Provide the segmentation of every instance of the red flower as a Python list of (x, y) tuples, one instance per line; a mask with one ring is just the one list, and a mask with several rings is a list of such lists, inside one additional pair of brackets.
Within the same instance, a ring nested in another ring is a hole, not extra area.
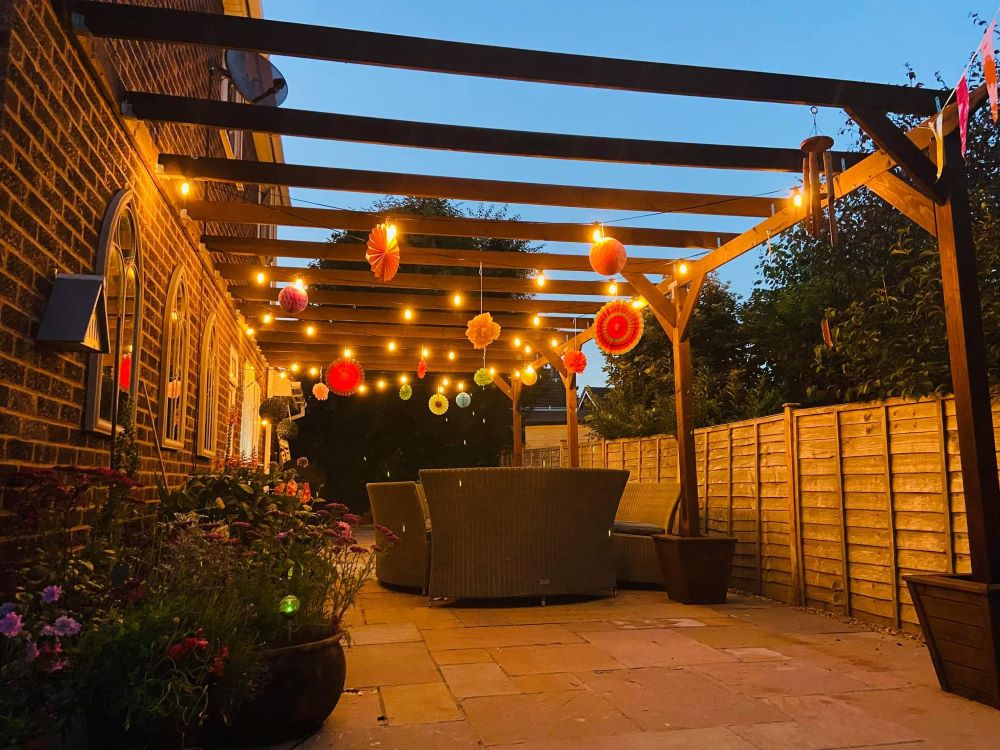
[(225, 665), (229, 655), (229, 651), (228, 646), (222, 645), (217, 653), (212, 659), (209, 670), (209, 674), (217, 678), (222, 676), (225, 669)]

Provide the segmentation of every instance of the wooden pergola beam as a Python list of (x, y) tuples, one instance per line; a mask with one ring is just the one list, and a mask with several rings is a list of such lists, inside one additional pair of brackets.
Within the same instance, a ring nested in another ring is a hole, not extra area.
[[(159, 156), (159, 164), (164, 174), (169, 177), (224, 183), (269, 185), (381, 195), (412, 196), (486, 202), (617, 210), (672, 212), (678, 207), (694, 207), (700, 205), (685, 195), (659, 191), (490, 180), (402, 173), (235, 159), (196, 157), (165, 153)], [(720, 207), (733, 196), (701, 196), (703, 203)], [(783, 202), (775, 200), (772, 204), (776, 211)]]
[[(688, 143), (511, 130), (432, 123), (272, 107), (144, 92), (129, 91), (123, 96), (122, 109), (125, 115), (148, 121), (197, 125), (223, 129), (240, 129), (264, 133), (394, 146), (515, 156), (668, 166), (797, 172), (801, 170), (801, 151), (795, 149)], [(711, 196), (677, 193), (675, 208), (659, 210), (726, 215), (767, 216), (776, 201), (764, 198)], [(853, 164), (864, 155), (837, 152), (835, 161)]]
[[(288, 333), (296, 335), (301, 334), (307, 326), (312, 328), (316, 337), (324, 337), (344, 334), (356, 331), (363, 335), (386, 339), (403, 338), (410, 339), (433, 338), (452, 340), (470, 346), (464, 327), (432, 325), (424, 323), (401, 323), (397, 321), (386, 323), (371, 323), (355, 321), (334, 322), (320, 321), (306, 323), (290, 320), (274, 320), (258, 329), (263, 333)], [(536, 334), (539, 330), (533, 327), (521, 328), (509, 326), (503, 328), (499, 340), (501, 347), (515, 337), (527, 338)]]
[[(418, 217), (405, 215), (333, 209), (276, 206), (253, 203), (198, 201), (192, 200), (183, 204), (189, 219), (211, 222), (306, 227), (334, 230), (353, 230), (368, 233), (377, 224), (391, 219), (401, 234), (436, 236), (473, 237), (537, 241), (591, 242), (594, 224), (583, 224), (442, 217)], [(712, 249), (736, 237), (735, 233), (617, 226), (610, 234), (625, 244), (671, 248)]]
[[(407, 245), (404, 238), (400, 245), (401, 265), (423, 265), (477, 268), (481, 263), (484, 268), (509, 269), (536, 269), (593, 272), (587, 255), (541, 252), (527, 253), (497, 250), (492, 251), (463, 248), (434, 247), (430, 248)], [(296, 258), (356, 262), (369, 266), (365, 260), (366, 246), (364, 242), (331, 242), (232, 237), (216, 235), (204, 235), (201, 240), (209, 251), (230, 255)], [(626, 269), (647, 273), (664, 273), (674, 261), (666, 258), (632, 258), (627, 259)]]
[(933, 236), (936, 236), (935, 205), (933, 201), (891, 172), (885, 172), (871, 179), (865, 186)]
[(294, 23), (137, 6), (84, 1), (68, 3), (76, 29), (87, 34), (124, 39), (197, 44), (307, 58), (444, 73), (546, 83), (700, 97), (840, 107), (851, 105), (881, 106), (893, 112), (931, 114), (948, 93), (934, 90), (813, 77), (618, 59), (482, 45)]
[[(308, 293), (310, 305), (323, 309), (334, 306), (348, 306), (403, 309), (410, 307), (416, 310), (452, 310), (462, 312), (470, 317), (479, 311), (479, 296), (465, 295), (458, 306), (454, 304), (453, 295), (437, 294), (406, 294), (395, 291), (367, 291), (310, 289)], [(602, 302), (567, 299), (522, 299), (507, 297), (487, 297), (485, 301), (488, 311), (531, 314), (592, 315), (602, 306)], [(229, 292), (234, 298), (252, 302), (276, 302), (280, 291), (276, 287), (252, 285), (229, 285)]]
[[(237, 281), (250, 282), (255, 280), (258, 273), (265, 272), (269, 281), (292, 282), (299, 277), (307, 284), (321, 284), (353, 287), (357, 286), (364, 287), (437, 291), (443, 289), (453, 292), (478, 293), (481, 287), (485, 292), (524, 294), (544, 293), (550, 295), (607, 295), (607, 282), (547, 279), (543, 287), (539, 287), (533, 280), (514, 277), (466, 275), (444, 275), (399, 273), (387, 284), (378, 281), (370, 271), (356, 271), (278, 266), (263, 266), (255, 264), (235, 264), (217, 263), (216, 270), (225, 278)], [(619, 292), (629, 295), (631, 288), (627, 284), (619, 282)]]

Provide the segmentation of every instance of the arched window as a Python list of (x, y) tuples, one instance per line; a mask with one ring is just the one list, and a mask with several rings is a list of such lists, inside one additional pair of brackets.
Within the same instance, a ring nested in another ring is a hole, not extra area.
[(240, 453), (242, 458), (260, 458), (260, 452), (258, 448), (258, 439), (260, 432), (260, 420), (259, 411), (261, 399), (261, 387), (256, 378), (256, 371), (253, 366), (247, 365), (244, 370), (242, 405), (240, 425)]
[(190, 302), (182, 268), (176, 268), (168, 288), (163, 327), (163, 344), (161, 354), (161, 386), (160, 390), (161, 432), (162, 446), (178, 449), (183, 447), (189, 370), (189, 310)]
[(143, 290), (140, 257), (140, 245), (134, 211), (133, 196), (130, 190), (120, 190), (113, 198), (105, 214), (98, 243), (95, 273), (104, 276), (111, 351), (107, 354), (93, 354), (89, 356), (85, 414), (85, 429), (110, 435), (113, 424), (121, 425), (123, 410), (129, 410), (133, 417), (136, 407), (140, 357), (140, 334)]
[(200, 362), (198, 455), (211, 458), (215, 453), (218, 435), (219, 379), (219, 350), (217, 338), (216, 317), (213, 312), (205, 328), (202, 339)]

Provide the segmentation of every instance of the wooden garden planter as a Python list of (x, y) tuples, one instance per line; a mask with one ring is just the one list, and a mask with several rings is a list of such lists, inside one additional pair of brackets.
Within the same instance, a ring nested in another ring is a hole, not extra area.
[(1000, 709), (1000, 661), (997, 647), (1000, 642), (1000, 584), (988, 584), (972, 581), (967, 576), (943, 575), (914, 575), (905, 577), (924, 633), (941, 688), (969, 699)]
[(726, 601), (736, 541), (733, 537), (686, 537), (671, 535), (655, 535), (654, 539), (668, 596), (672, 600), (687, 604), (718, 604)]

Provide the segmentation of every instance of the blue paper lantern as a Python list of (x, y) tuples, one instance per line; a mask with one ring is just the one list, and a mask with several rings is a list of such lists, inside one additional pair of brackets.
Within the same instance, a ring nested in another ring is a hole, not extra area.
[(456, 396), (456, 403), (460, 408), (464, 408), (468, 407), (471, 403), (471, 397), (468, 393), (462, 392)]

